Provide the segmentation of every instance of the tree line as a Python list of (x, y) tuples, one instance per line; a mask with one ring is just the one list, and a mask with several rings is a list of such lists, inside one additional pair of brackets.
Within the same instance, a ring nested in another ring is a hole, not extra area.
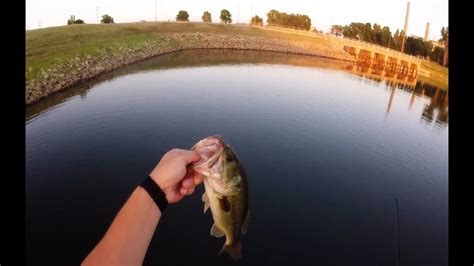
[[(443, 60), (444, 48), (439, 46), (434, 47), (432, 41), (424, 41), (423, 39), (410, 36), (408, 37), (404, 36), (404, 32), (398, 29), (392, 34), (389, 27), (377, 24), (352, 22), (354, 23), (345, 26), (339, 25), (332, 25), (330, 33), (337, 36), (342, 36), (367, 42), (372, 43), (396, 50), (401, 51), (404, 37), (405, 39), (404, 52), (411, 55), (424, 57), (443, 65)], [(440, 43), (445, 44), (448, 39), (448, 28), (443, 27), (441, 30), (441, 36)]]
[[(84, 20), (80, 19), (75, 20), (75, 15), (71, 15), (67, 22), (67, 25), (78, 24), (85, 24)], [(105, 14), (106, 15), (103, 15), (101, 20), (101, 24), (105, 24), (114, 23), (114, 19), (109, 15)]]
[[(232, 17), (231, 13), (227, 10), (223, 9), (220, 14), (220, 21), (223, 23), (232, 23)], [(184, 10), (180, 10), (176, 16), (176, 21), (181, 22), (188, 22), (189, 20), (189, 16), (188, 12)], [(203, 22), (210, 23), (212, 22), (212, 17), (210, 12), (206, 11), (204, 11), (202, 17), (201, 17)]]
[[(307, 15), (282, 13), (276, 10), (271, 10), (267, 15), (267, 21), (268, 25), (273, 26), (292, 28), (296, 29), (305, 30), (309, 30), (311, 26), (311, 19)], [(223, 23), (232, 23), (232, 17), (231, 13), (227, 9), (222, 9), (220, 15), (220, 21)], [(176, 16), (176, 21), (185, 22), (189, 21), (189, 16), (188, 12), (184, 10), (180, 10)], [(250, 21), (250, 25), (263, 26), (263, 19), (257, 15), (254, 15)], [(212, 22), (212, 17), (210, 12), (205, 11), (201, 17), (203, 22)]]
[[(423, 40), (423, 39), (410, 36), (406, 37), (403, 31), (397, 29), (393, 34), (388, 26), (382, 26), (376, 23), (372, 24), (368, 23), (353, 22), (348, 25), (332, 25), (330, 33), (337, 36), (342, 36), (367, 42), (372, 43), (396, 50), (401, 51), (403, 41), (405, 38), (404, 52), (411, 55), (424, 57), (441, 64), (446, 63), (444, 59), (445, 51), (444, 47), (434, 46), (432, 42)], [(302, 30), (311, 30), (311, 20), (308, 15), (298, 14), (289, 14), (272, 9), (267, 14), (267, 25), (272, 26), (283, 27)], [(232, 23), (232, 16), (229, 10), (222, 9), (219, 17), (221, 23)], [(188, 12), (184, 10), (180, 10), (176, 16), (176, 21), (185, 22), (189, 21), (189, 16)], [(438, 41), (444, 45), (448, 43), (448, 27), (442, 27), (441, 32), (441, 39)], [(256, 15), (251, 18), (250, 25), (263, 26), (263, 19)], [(210, 12), (205, 11), (201, 18), (203, 22), (212, 23), (212, 17)], [(68, 25), (75, 24), (84, 24), (84, 21), (71, 16), (67, 23)], [(113, 18), (108, 15), (103, 15), (101, 23), (105, 24), (114, 22)]]
[(296, 29), (305, 30), (309, 30), (311, 26), (311, 20), (308, 15), (296, 14), (288, 14), (284, 12), (280, 12), (276, 10), (271, 10), (267, 15), (267, 22), (269, 26), (273, 26), (286, 27)]
[[(288, 14), (284, 12), (280, 12), (276, 10), (272, 10), (267, 13), (267, 21), (268, 25), (273, 26), (284, 27), (303, 30), (309, 30), (311, 26), (311, 20), (308, 15), (294, 14)], [(232, 23), (232, 14), (227, 9), (221, 10), (219, 18), (222, 23)], [(189, 13), (185, 10), (180, 10), (174, 19), (179, 22), (189, 22)], [(250, 25), (263, 26), (263, 19), (257, 15), (254, 15), (250, 21)], [(212, 17), (210, 11), (204, 11), (201, 18), (203, 22), (212, 23)], [(101, 22), (102, 24), (115, 23), (112, 17), (106, 14), (102, 16)], [(76, 20), (74, 16), (70, 16), (72, 17), (67, 21), (67, 25), (76, 24), (82, 24), (86, 23), (83, 20), (79, 19)]]

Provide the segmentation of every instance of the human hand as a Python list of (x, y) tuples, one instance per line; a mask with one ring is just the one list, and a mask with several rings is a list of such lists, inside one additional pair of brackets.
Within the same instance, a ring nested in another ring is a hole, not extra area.
[(178, 149), (172, 149), (163, 156), (158, 164), (151, 173), (150, 176), (164, 192), (169, 203), (175, 203), (181, 200), (184, 196), (192, 194), (196, 185), (200, 184), (203, 180), (203, 176), (186, 167), (189, 163), (200, 161), (200, 156), (194, 151)]

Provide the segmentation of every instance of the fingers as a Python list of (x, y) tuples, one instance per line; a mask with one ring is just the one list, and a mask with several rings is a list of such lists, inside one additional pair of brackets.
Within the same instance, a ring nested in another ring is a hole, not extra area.
[(191, 195), (194, 191), (194, 187), (188, 188), (188, 189), (181, 187), (180, 192), (183, 195), (187, 196)]
[(182, 182), (182, 187), (186, 189), (188, 189), (192, 187), (194, 187), (194, 182), (193, 178), (189, 177), (185, 178)]
[(181, 150), (182, 154), (182, 156), (188, 165), (190, 163), (199, 161), (201, 157), (200, 157), (198, 153), (194, 151), (185, 150)]
[(204, 177), (200, 174), (196, 173), (193, 178), (194, 184), (196, 186), (203, 182)]
[(184, 196), (188, 196), (192, 194), (194, 192), (195, 188), (195, 176), (193, 176), (192, 172), (187, 171), (189, 172), (188, 173), (184, 179), (182, 180), (181, 185), (179, 192)]

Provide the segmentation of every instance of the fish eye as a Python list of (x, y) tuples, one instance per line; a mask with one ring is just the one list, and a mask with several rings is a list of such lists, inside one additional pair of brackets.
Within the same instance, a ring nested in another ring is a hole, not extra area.
[(226, 160), (229, 162), (232, 162), (234, 159), (232, 155), (233, 154), (229, 154), (226, 156)]

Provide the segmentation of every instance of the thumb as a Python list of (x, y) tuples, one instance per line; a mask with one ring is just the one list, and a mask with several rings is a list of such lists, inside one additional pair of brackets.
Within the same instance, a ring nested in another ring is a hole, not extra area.
[(194, 162), (196, 162), (200, 160), (201, 158), (199, 154), (197, 152), (188, 150), (182, 150), (183, 154), (183, 158), (184, 158), (187, 164)]

